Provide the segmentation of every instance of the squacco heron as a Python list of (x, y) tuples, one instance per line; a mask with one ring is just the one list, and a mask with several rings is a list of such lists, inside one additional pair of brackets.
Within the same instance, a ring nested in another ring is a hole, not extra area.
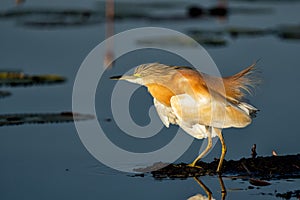
[[(206, 148), (189, 166), (195, 167), (197, 163), (212, 147), (212, 137), (218, 136), (222, 146), (222, 151), (217, 169), (220, 174), (222, 165), (226, 152), (226, 145), (221, 130), (224, 128), (228, 128), (232, 127), (241, 128), (250, 124), (258, 109), (244, 101), (244, 97), (257, 82), (254, 72), (255, 64), (232, 76), (222, 78), (198, 72), (195, 68), (176, 66), (169, 66), (157, 63), (139, 65), (135, 70), (133, 75), (116, 76), (110, 78), (116, 80), (124, 80), (146, 86), (154, 99), (154, 104), (158, 114), (164, 125), (167, 127), (171, 124), (179, 125), (185, 132), (198, 139), (208, 138), (208, 144)], [(216, 82), (222, 82), (222, 87)]]

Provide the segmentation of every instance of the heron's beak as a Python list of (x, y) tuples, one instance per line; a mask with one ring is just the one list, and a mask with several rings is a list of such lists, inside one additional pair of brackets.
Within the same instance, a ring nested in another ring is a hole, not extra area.
[(123, 80), (134, 83), (141, 84), (141, 78), (139, 76), (133, 75), (128, 75), (130, 76), (126, 75), (122, 75), (124, 76), (116, 76), (110, 77), (110, 79), (115, 80)]
[(119, 80), (123, 77), (121, 75), (119, 76), (113, 76), (109, 78), (112, 80)]
[(128, 81), (136, 79), (138, 77), (125, 75), (123, 76), (116, 76), (110, 77), (110, 79), (115, 80), (124, 80)]

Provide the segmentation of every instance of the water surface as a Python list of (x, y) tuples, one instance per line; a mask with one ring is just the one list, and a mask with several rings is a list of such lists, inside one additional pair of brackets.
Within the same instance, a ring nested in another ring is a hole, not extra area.
[[(199, 193), (205, 195), (204, 191), (194, 179), (156, 181), (149, 175), (142, 177), (131, 177), (130, 174), (118, 172), (105, 166), (92, 157), (82, 144), (77, 134), (74, 124), (48, 124), (44, 125), (30, 125), (1, 127), (0, 140), (0, 199), (121, 199), (186, 199)], [(258, 155), (270, 155), (273, 149), (280, 155), (299, 153), (298, 114), (299, 86), (298, 81), (300, 40), (283, 40), (273, 34), (260, 36), (232, 38), (226, 35), (227, 45), (220, 47), (206, 47), (222, 74), (230, 75), (253, 63), (257, 58), (262, 60), (257, 64), (263, 73), (263, 82), (250, 101), (261, 110), (253, 124), (244, 129), (232, 129), (224, 130), (224, 135), (228, 148), (226, 159), (237, 159), (250, 156), (251, 146), (256, 143)], [(83, 60), (92, 49), (105, 38), (105, 24), (100, 22), (86, 26), (77, 26), (48, 28), (26, 27), (18, 23), (23, 18), (0, 18), (0, 69), (20, 69), (29, 74), (59, 74), (67, 77), (68, 81), (62, 85), (21, 88), (4, 88), (12, 92), (12, 96), (1, 99), (1, 113), (56, 112), (71, 110), (72, 104), (72, 87), (77, 72)], [(232, 1), (229, 5), (233, 7), (258, 8), (267, 8), (273, 11), (265, 14), (230, 14), (227, 19), (211, 18), (178, 21), (174, 20), (151, 21), (135, 19), (116, 21), (115, 32), (146, 26), (155, 26), (169, 28), (184, 32), (193, 29), (205, 29), (214, 30), (234, 26), (265, 28), (274, 28), (284, 25), (298, 25), (300, 4), (296, 1), (282, 3), (249, 3), (241, 1)], [(271, 186), (249, 189), (250, 184), (246, 181), (223, 178), (228, 191), (227, 199), (274, 199), (274, 191), (283, 192), (299, 189), (299, 180), (285, 180), (271, 181)], [(106, 72), (105, 78), (117, 74), (138, 64), (157, 61), (172, 65), (187, 64), (184, 60), (173, 55), (154, 50), (129, 53), (117, 60), (114, 68)], [(4, 1), (0, 10), (32, 8), (73, 9), (99, 9), (99, 3), (92, 1), (48, 1), (29, 1), (16, 8), (13, 1)], [(145, 89), (139, 89), (135, 95), (134, 118), (138, 124), (149, 124), (149, 117), (143, 114), (153, 103)], [(118, 133), (113, 123), (105, 122), (105, 118), (110, 118), (109, 105), (97, 103), (96, 107), (99, 118), (111, 130), (113, 137), (118, 138)], [(221, 193), (217, 177), (203, 177), (201, 179), (213, 193), (214, 199), (220, 199)], [(194, 158), (198, 151), (202, 141), (195, 141), (189, 150), (178, 162), (189, 162)], [(220, 144), (203, 160), (210, 161), (219, 155)], [(104, 91), (108, 92), (115, 84), (106, 79)], [(174, 7), (170, 12), (182, 14), (184, 11), (183, 7)], [(168, 141), (170, 130), (166, 130), (166, 136), (160, 136)], [(207, 7), (215, 5), (204, 0), (203, 5)], [(100, 88), (95, 99), (102, 99)], [(121, 144), (126, 145), (126, 140), (120, 140)], [(160, 146), (159, 139), (155, 145)]]

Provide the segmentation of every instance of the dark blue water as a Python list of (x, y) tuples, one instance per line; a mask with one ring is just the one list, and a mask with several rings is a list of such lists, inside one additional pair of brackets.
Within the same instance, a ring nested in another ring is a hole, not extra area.
[[(7, 199), (140, 199), (186, 199), (199, 193), (206, 194), (194, 179), (156, 181), (149, 174), (144, 177), (130, 177), (130, 174), (119, 172), (105, 166), (91, 156), (80, 141), (74, 124), (62, 124), (30, 125), (0, 127), (0, 199)], [(299, 60), (300, 40), (283, 40), (272, 33), (264, 36), (231, 38), (227, 35), (228, 45), (221, 47), (205, 47), (223, 75), (230, 75), (253, 63), (256, 59), (261, 59), (258, 66), (262, 72), (263, 82), (250, 99), (253, 104), (261, 110), (252, 124), (244, 129), (229, 129), (223, 131), (228, 148), (226, 159), (237, 159), (250, 156), (250, 148), (255, 142), (259, 155), (270, 155), (273, 149), (279, 154), (294, 154), (299, 152), (298, 116), (299, 108), (299, 90), (298, 77), (300, 70), (298, 66)], [(0, 99), (1, 114), (11, 113), (58, 112), (72, 109), (72, 88), (77, 71), (88, 53), (105, 38), (105, 23), (98, 23), (87, 26), (60, 27), (54, 28), (33, 28), (23, 26), (18, 23), (22, 18), (0, 18), (0, 69), (20, 69), (29, 74), (59, 74), (67, 77), (68, 81), (62, 85), (21, 88), (0, 88), (13, 92), (11, 97)], [(233, 7), (256, 8), (265, 8), (272, 11), (262, 14), (230, 14), (227, 19), (210, 18), (178, 21), (153, 21), (133, 19), (115, 22), (115, 33), (134, 28), (148, 26), (163, 27), (185, 32), (190, 28), (216, 30), (232, 26), (264, 28), (275, 28), (281, 25), (298, 25), (300, 2), (268, 3), (245, 3), (233, 0), (229, 5)], [(272, 181), (272, 185), (258, 189), (248, 189), (249, 182), (225, 178), (224, 181), (228, 191), (227, 199), (274, 199), (274, 191), (284, 192), (290, 190), (299, 189), (299, 180), (289, 181), (284, 180)], [(128, 69), (138, 64), (157, 61), (171, 65), (186, 64), (181, 58), (154, 50), (132, 53), (118, 59), (114, 68), (107, 72), (107, 77), (120, 74), (125, 70), (121, 67)], [(32, 8), (80, 8), (103, 9), (102, 4), (92, 1), (58, 1), (29, 1), (15, 9), (14, 1), (3, 1), (0, 10)], [(153, 104), (145, 89), (140, 89), (136, 94), (136, 108), (133, 112), (137, 123), (143, 125), (149, 123), (149, 117), (142, 114)], [(218, 179), (214, 177), (204, 177), (200, 179), (212, 190), (215, 199), (220, 199), (221, 194)], [(187, 153), (177, 161), (192, 161), (202, 141), (195, 141)], [(107, 110), (97, 103), (96, 107), (100, 121), (112, 116), (102, 110)], [(221, 145), (217, 144), (213, 151), (203, 160), (210, 161), (219, 155)], [(184, 9), (176, 7), (171, 12), (182, 14)], [(108, 79), (106, 89), (114, 86)], [(97, 92), (96, 99), (100, 101), (101, 93)], [(207, 7), (215, 4), (202, 2)], [(261, 196), (262, 192), (271, 194)], [(113, 125), (108, 126), (114, 131)]]

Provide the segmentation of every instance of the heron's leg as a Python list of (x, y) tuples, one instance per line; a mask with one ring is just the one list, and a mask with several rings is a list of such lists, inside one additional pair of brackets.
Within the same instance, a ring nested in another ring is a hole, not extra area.
[(201, 187), (203, 189), (207, 195), (209, 200), (213, 199), (212, 198), (212, 193), (208, 187), (197, 177), (194, 177), (194, 179)]
[(220, 129), (214, 128), (215, 132), (216, 132), (218, 137), (219, 137), (222, 147), (222, 151), (220, 159), (217, 170), (218, 173), (222, 172), (221, 171), (222, 166), (223, 162), (227, 149), (223, 136)]
[(225, 198), (227, 193), (223, 180), (221, 176), (219, 174), (218, 178), (220, 183), (221, 188), (222, 198), (220, 199), (225, 200)]
[(207, 130), (207, 135), (208, 133), (207, 139), (208, 137), (208, 142), (207, 146), (203, 152), (190, 164), (190, 166), (194, 167), (199, 160), (205, 156), (212, 147), (212, 139), (211, 134), (212, 128), (206, 128)]

